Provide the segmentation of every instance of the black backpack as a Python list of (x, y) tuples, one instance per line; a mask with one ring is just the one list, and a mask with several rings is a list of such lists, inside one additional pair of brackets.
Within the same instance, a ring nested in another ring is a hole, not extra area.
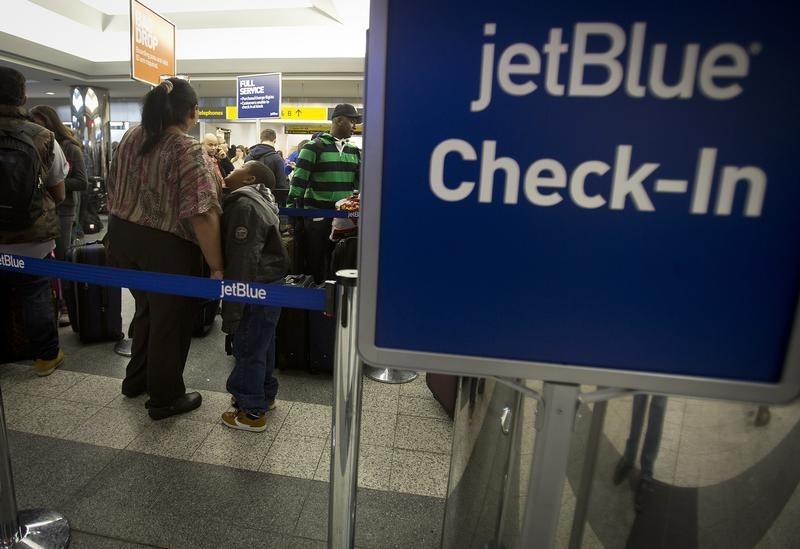
[(45, 190), (46, 172), (33, 140), (40, 128), (23, 126), (19, 128), (0, 127), (0, 230), (13, 231), (25, 229), (33, 224), (43, 214), (43, 199)]

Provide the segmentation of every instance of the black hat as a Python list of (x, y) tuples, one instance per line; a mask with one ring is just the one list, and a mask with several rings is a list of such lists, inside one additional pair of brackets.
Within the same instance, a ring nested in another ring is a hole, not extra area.
[(334, 108), (331, 120), (339, 116), (344, 116), (350, 118), (356, 119), (357, 124), (362, 122), (362, 118), (354, 106), (350, 104), (339, 104)]

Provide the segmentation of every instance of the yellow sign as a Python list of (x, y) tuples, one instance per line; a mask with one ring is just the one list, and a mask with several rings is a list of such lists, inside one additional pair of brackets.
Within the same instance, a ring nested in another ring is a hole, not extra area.
[(281, 119), (292, 120), (327, 120), (327, 107), (314, 107), (292, 106), (281, 106)]
[(174, 76), (176, 72), (175, 49), (175, 25), (165, 19), (136, 0), (130, 0), (130, 13), (131, 75), (133, 79), (139, 80), (155, 86), (159, 85), (162, 76)]
[(236, 106), (226, 106), (226, 119), (231, 120), (236, 120), (238, 117), (238, 110)]

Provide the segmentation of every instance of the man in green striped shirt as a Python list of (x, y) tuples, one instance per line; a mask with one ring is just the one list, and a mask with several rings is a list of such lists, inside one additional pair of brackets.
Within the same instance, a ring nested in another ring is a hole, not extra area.
[[(290, 187), (287, 203), (288, 207), (334, 209), (336, 201), (346, 198), (359, 188), (360, 149), (346, 142), (362, 119), (354, 106), (349, 104), (339, 104), (333, 110), (331, 131), (322, 133), (315, 139), (307, 143), (299, 152)], [(302, 218), (301, 246), (303, 250), (305, 272), (312, 274), (318, 283), (326, 280), (332, 245), (329, 238), (332, 218)], [(299, 220), (295, 227), (300, 226)]]

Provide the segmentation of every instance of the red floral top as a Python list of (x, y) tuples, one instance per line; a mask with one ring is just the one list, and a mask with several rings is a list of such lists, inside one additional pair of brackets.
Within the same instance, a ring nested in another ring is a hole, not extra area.
[(197, 242), (188, 218), (215, 209), (220, 212), (221, 179), (208, 161), (209, 157), (203, 153), (200, 143), (186, 134), (166, 133), (154, 149), (142, 156), (140, 151), (145, 135), (143, 127), (138, 126), (126, 132), (121, 141), (114, 157), (107, 183), (109, 213), (127, 221), (168, 232), (184, 239)]

